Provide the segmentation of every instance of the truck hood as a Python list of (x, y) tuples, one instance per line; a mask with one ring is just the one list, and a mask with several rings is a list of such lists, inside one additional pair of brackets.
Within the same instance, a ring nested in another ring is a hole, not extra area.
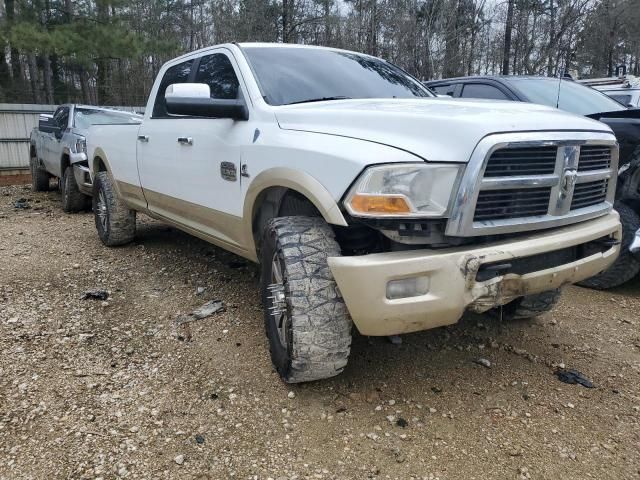
[(433, 98), (419, 99), (377, 99), (343, 100), (301, 104), (277, 107), (275, 114), (281, 129), (335, 135), (379, 143), (409, 152), (425, 160), (455, 162), (467, 162), (478, 142), (488, 134), (548, 130), (553, 131), (588, 131), (611, 132), (610, 128), (597, 121), (540, 105), (521, 102)]

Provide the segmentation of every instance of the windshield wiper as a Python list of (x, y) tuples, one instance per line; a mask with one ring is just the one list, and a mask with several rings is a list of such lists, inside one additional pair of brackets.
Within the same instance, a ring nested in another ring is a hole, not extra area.
[(351, 97), (345, 96), (327, 96), (329, 97), (324, 97), (304, 100), (300, 101), (293, 102), (285, 104), (286, 105), (291, 105), (305, 103), (318, 102), (323, 101), (340, 100), (351, 99)]

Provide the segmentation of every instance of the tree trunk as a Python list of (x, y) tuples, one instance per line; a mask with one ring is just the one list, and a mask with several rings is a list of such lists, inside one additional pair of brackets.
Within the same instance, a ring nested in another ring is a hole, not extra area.
[(509, 60), (511, 49), (511, 41), (513, 24), (514, 10), (514, 6), (515, 0), (508, 0), (507, 18), (506, 19), (504, 39), (503, 59), (502, 72), (503, 75), (509, 75)]
[(547, 65), (547, 76), (551, 77), (554, 76), (553, 54), (553, 50), (556, 46), (555, 31), (556, 14), (555, 5), (555, 0), (550, 0), (550, 12), (549, 35), (549, 41)]
[(290, 0), (282, 0), (282, 39), (283, 43), (289, 43), (289, 26), (290, 22), (289, 13), (289, 4)]
[[(109, 104), (107, 84), (110, 75), (109, 60), (106, 58), (99, 58), (96, 60), (97, 72), (96, 84), (97, 92), (97, 103), (100, 105), (105, 105)], [(109, 19), (109, 5), (103, 0), (97, 2), (97, 12), (98, 22), (102, 24), (108, 23)]]
[(51, 62), (48, 54), (44, 54), (42, 57), (42, 63), (44, 84), (45, 94), (45, 99), (46, 103), (51, 104), (55, 104), (54, 100), (53, 83), (52, 75)]
[(40, 94), (38, 78), (38, 70), (36, 61), (36, 57), (34, 53), (28, 53), (28, 66), (29, 76), (32, 94), (32, 99), (33, 103), (37, 104), (41, 104), (42, 102)]

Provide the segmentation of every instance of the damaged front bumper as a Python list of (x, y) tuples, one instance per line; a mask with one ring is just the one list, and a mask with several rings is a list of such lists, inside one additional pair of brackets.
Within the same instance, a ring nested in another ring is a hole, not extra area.
[(87, 155), (84, 153), (72, 153), (70, 158), (73, 169), (74, 177), (79, 191), (85, 195), (92, 196), (92, 192), (93, 188), (91, 174), (87, 164)]
[[(538, 293), (587, 279), (608, 268), (618, 256), (621, 227), (618, 214), (613, 212), (603, 217), (562, 228), (536, 233), (475, 248), (462, 247), (439, 250), (420, 250), (384, 253), (359, 256), (329, 258), (329, 265), (355, 324), (362, 334), (374, 336), (402, 334), (456, 323), (466, 310), (482, 312), (507, 303), (521, 296)], [(389, 285), (404, 280), (420, 286), (416, 295), (402, 298), (390, 294)]]

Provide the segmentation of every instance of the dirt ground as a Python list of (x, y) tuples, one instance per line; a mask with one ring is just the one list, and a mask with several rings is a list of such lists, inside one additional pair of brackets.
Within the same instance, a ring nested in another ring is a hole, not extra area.
[[(640, 479), (640, 281), (608, 293), (568, 287), (558, 310), (534, 322), (502, 323), (490, 317), (469, 315), (457, 326), (404, 336), (402, 346), (381, 338), (355, 337), (350, 363), (343, 375), (326, 381), (289, 387), (282, 383), (271, 368), (259, 300), (256, 267), (201, 241), (141, 216), (137, 242), (119, 249), (104, 248), (96, 236), (92, 213), (64, 215), (57, 192), (33, 194), (27, 186), (0, 187), (0, 479), (119, 478), (144, 479), (503, 479)], [(223, 300), (227, 311), (190, 324), (191, 341), (178, 340), (173, 320), (212, 299)], [(595, 389), (561, 383), (552, 373), (556, 363), (579, 370), (593, 381)], [(97, 287), (111, 292), (107, 301), (80, 298), (83, 292)], [(480, 357), (491, 361), (491, 369), (472, 362)], [(14, 206), (23, 197), (29, 209)]]

